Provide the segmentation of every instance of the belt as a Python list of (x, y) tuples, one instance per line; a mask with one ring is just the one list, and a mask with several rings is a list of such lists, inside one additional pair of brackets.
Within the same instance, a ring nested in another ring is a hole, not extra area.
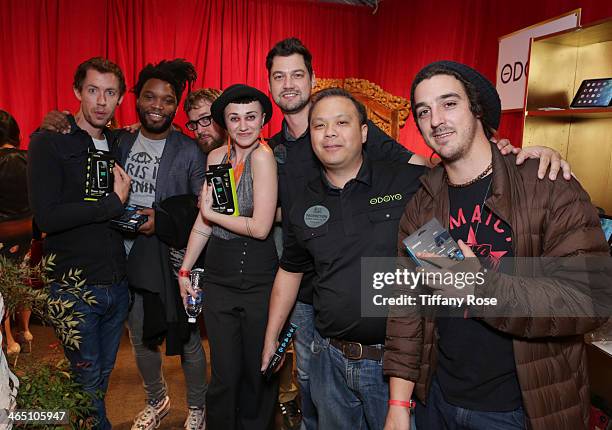
[(349, 359), (356, 360), (367, 359), (375, 361), (379, 361), (383, 359), (384, 350), (384, 346), (378, 346), (362, 345), (362, 343), (345, 341), (338, 339), (330, 338), (330, 344), (341, 351), (344, 357)]

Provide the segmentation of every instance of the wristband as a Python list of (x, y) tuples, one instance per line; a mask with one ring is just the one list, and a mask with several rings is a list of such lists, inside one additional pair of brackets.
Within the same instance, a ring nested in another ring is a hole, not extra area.
[(389, 406), (398, 406), (410, 409), (414, 407), (415, 405), (414, 401), (410, 400), (411, 401), (395, 400), (389, 400), (388, 402)]
[(180, 277), (189, 278), (191, 273), (190, 270), (189, 270), (182, 268), (180, 270), (179, 268), (178, 275)]

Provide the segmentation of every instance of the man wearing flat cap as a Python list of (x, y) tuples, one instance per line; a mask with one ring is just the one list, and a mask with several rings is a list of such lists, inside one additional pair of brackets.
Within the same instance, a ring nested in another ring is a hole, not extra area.
[[(491, 83), (474, 69), (459, 63), (440, 61), (427, 66), (418, 73), (411, 87), (411, 103), (416, 123), (428, 146), (440, 156), (442, 163), (420, 179), (423, 185), (406, 207), (400, 223), (398, 238), (398, 255), (406, 256), (402, 240), (436, 217), (458, 243), (466, 258), (472, 257), (487, 281), (471, 291), (478, 297), (498, 297), (502, 305), (510, 301), (529, 309), (547, 309), (547, 314), (506, 315), (494, 318), (482, 314), (477, 307), (460, 307), (458, 317), (402, 317), (391, 313), (388, 319), (383, 372), (390, 377), (390, 406), (385, 429), (408, 429), (410, 409), (406, 407), (413, 391), (418, 399), (415, 415), (418, 429), (587, 429), (589, 413), (589, 393), (583, 335), (604, 322), (600, 317), (571, 313), (559, 316), (558, 309), (574, 309), (582, 304), (574, 281), (560, 277), (531, 279), (504, 274), (502, 257), (564, 257), (578, 255), (605, 255), (608, 251), (595, 210), (588, 195), (576, 180), (564, 181), (536, 180), (537, 162), (530, 160), (518, 167), (512, 155), (504, 157), (489, 139), (499, 125), (501, 113), (499, 96)], [(454, 285), (435, 291), (443, 296), (458, 293)]]

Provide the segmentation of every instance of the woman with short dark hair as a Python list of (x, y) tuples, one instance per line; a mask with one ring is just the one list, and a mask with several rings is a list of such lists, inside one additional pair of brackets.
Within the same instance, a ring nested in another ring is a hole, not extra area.
[(194, 295), (189, 279), (189, 272), (206, 243), (204, 316), (210, 344), (212, 377), (207, 394), (207, 428), (229, 430), (237, 429), (264, 430), (272, 425), (277, 396), (276, 383), (266, 383), (260, 371), (261, 356), (267, 320), (269, 299), (278, 263), (274, 241), (270, 233), (277, 207), (277, 178), (276, 163), (271, 149), (258, 138), (262, 129), (272, 116), (272, 105), (267, 96), (257, 89), (244, 85), (232, 85), (211, 105), (211, 114), (216, 123), (228, 131), (228, 146), (215, 149), (208, 155), (208, 166), (229, 163), (232, 167), (236, 191), (239, 215), (220, 214), (212, 209), (213, 188), (205, 184), (202, 191), (200, 213), (193, 227), (179, 277), (181, 295), (186, 300), (188, 294)]

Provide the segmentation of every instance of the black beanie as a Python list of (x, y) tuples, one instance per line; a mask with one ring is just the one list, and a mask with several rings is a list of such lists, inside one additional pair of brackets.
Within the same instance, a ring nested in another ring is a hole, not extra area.
[[(466, 81), (472, 84), (477, 93), (477, 102), (482, 108), (482, 124), (489, 127), (498, 130), (501, 117), (501, 102), (496, 89), (490, 81), (476, 70), (466, 65), (451, 61), (437, 61), (429, 64), (418, 72), (412, 84), (411, 91), (411, 107), (415, 105), (414, 96), (415, 89), (418, 84), (424, 80), (439, 74), (444, 74), (444, 71), (451, 71), (457, 73)], [(416, 112), (412, 108), (412, 112), (415, 122), (417, 122)]]

